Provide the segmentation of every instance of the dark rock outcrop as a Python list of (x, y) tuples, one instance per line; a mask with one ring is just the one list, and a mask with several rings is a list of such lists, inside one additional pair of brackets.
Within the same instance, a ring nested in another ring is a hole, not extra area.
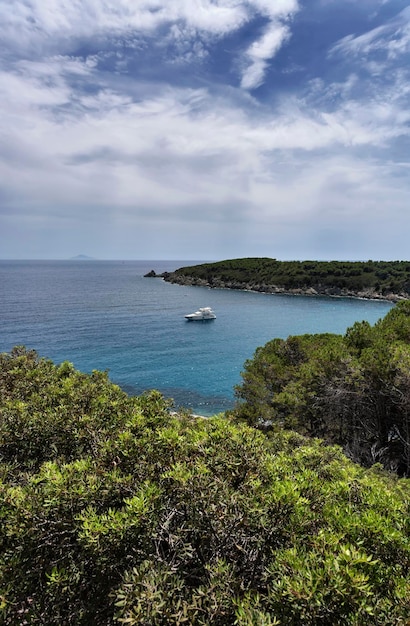
[(162, 273), (158, 274), (153, 270), (151, 270), (151, 271), (144, 275), (144, 277), (162, 278), (166, 280), (170, 275), (170, 273), (166, 271)]

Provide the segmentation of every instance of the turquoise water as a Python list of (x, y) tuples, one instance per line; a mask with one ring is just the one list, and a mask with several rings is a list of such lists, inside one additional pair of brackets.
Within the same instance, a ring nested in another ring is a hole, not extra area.
[[(175, 400), (177, 406), (184, 406), (197, 413), (209, 415), (233, 406), (234, 386), (241, 381), (240, 373), (246, 359), (251, 358), (256, 348), (275, 337), (285, 337), (295, 334), (328, 332), (343, 333), (356, 321), (365, 319), (372, 323), (384, 316), (391, 307), (390, 303), (349, 299), (276, 295), (172, 285), (161, 280), (144, 278), (144, 274), (153, 268), (158, 273), (193, 264), (198, 261), (0, 261), (0, 352), (8, 351), (15, 345), (23, 345), (58, 363), (68, 359), (81, 371), (89, 372), (93, 369), (108, 370), (111, 379), (132, 394), (155, 388)], [(202, 306), (212, 306), (217, 316), (216, 320), (203, 323), (186, 322), (183, 316)]]

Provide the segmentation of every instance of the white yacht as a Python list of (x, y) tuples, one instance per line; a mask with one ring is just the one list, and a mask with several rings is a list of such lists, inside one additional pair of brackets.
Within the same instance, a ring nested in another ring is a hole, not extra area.
[(202, 321), (211, 320), (217, 318), (211, 307), (205, 307), (199, 308), (196, 312), (189, 314), (185, 315), (185, 319), (188, 321)]

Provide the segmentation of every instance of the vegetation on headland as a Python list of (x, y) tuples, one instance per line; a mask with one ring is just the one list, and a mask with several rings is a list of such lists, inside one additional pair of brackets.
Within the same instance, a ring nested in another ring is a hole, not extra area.
[(212, 287), (253, 290), (264, 292), (280, 292), (337, 295), (359, 295), (360, 297), (398, 299), (410, 297), (410, 262), (406, 261), (351, 261), (280, 261), (268, 258), (242, 258), (179, 268), (174, 272), (164, 274), (165, 281), (193, 285), (204, 285)]
[(239, 402), (234, 412), (235, 416), (258, 428), (271, 429), (283, 428), (296, 430), (304, 435), (319, 437), (329, 443), (341, 445), (348, 456), (367, 467), (379, 461), (384, 467), (410, 477), (410, 300), (399, 303), (382, 319), (373, 326), (366, 322), (356, 322), (344, 335), (320, 334), (289, 337), (285, 340), (275, 339), (257, 349), (254, 358), (245, 363), (242, 384), (236, 390)]
[[(410, 484), (377, 466), (368, 470), (348, 460), (340, 449), (280, 428), (266, 435), (255, 427), (221, 416), (200, 421), (183, 412), (171, 416), (169, 403), (156, 391), (131, 398), (110, 382), (105, 373), (81, 374), (69, 362), (57, 366), (33, 352), (18, 348), (0, 356), (0, 617), (1, 624), (86, 625), (124, 624), (150, 626), (190, 625), (195, 626), (331, 626), (405, 626), (410, 612)], [(406, 340), (410, 335), (408, 308), (400, 307), (387, 323), (391, 339), (385, 358), (372, 342), (372, 330), (365, 326), (351, 330), (349, 351), (336, 339), (329, 343), (328, 367), (339, 362), (339, 375), (356, 384), (348, 364), (374, 347), (362, 361), (380, 382), (380, 398), (388, 391), (387, 382), (399, 383), (386, 361), (390, 356), (404, 373)], [(320, 342), (308, 352), (308, 338), (282, 344), (283, 356), (276, 349), (263, 365), (267, 374), (271, 357), (272, 373), (296, 382), (287, 392), (301, 396), (302, 363), (312, 363), (313, 352), (325, 351)], [(316, 358), (317, 376), (306, 374), (307, 394), (316, 392), (315, 381), (327, 379)], [(267, 405), (262, 384), (261, 417)], [(248, 363), (245, 384), (249, 384), (251, 371)]]

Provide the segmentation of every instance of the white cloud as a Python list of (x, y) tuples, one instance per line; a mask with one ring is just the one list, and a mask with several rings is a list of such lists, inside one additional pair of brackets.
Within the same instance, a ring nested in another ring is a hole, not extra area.
[[(409, 74), (406, 64), (398, 65), (394, 62), (407, 51), (407, 23), (402, 14), (393, 25), (370, 31), (365, 36), (344, 38), (333, 50), (333, 61), (342, 53), (351, 64), (340, 61), (337, 79), (330, 83), (325, 75), (310, 81), (294, 96), (276, 94), (276, 105), (262, 103), (248, 93), (265, 81), (270, 64), (284, 44), (292, 41), (292, 18), (299, 9), (296, 0), (200, 0), (136, 1), (58, 0), (15, 0), (0, 5), (0, 37), (10, 45), (0, 67), (0, 114), (2, 122), (0, 141), (0, 213), (8, 213), (8, 223), (52, 224), (71, 222), (73, 233), (78, 224), (117, 233), (119, 241), (139, 231), (141, 223), (154, 237), (157, 224), (173, 224), (173, 233), (193, 234), (190, 220), (200, 221), (205, 234), (231, 233), (233, 223), (240, 239), (254, 228), (256, 252), (259, 236), (268, 247), (272, 232), (286, 232), (291, 239), (292, 220), (313, 234), (315, 224), (344, 229), (346, 220), (364, 224), (374, 215), (385, 228), (390, 209), (397, 215), (408, 206), (409, 186), (403, 144), (409, 139)], [(226, 71), (227, 85), (212, 83), (212, 75), (198, 72), (193, 83), (179, 71), (177, 87), (172, 85), (171, 70), (180, 70), (181, 62), (220, 62), (211, 55), (215, 41), (251, 22), (256, 14), (265, 24), (246, 46), (235, 45), (231, 68), (242, 66), (241, 89), (228, 85), (233, 73)], [(168, 51), (168, 43), (173, 42), (172, 68), (152, 78), (143, 50)], [(92, 52), (87, 56), (74, 56), (81, 37)], [(126, 74), (131, 63), (139, 63), (138, 72)]]
[(243, 89), (252, 90), (260, 86), (264, 81), (265, 75), (269, 66), (269, 62), (276, 54), (282, 46), (290, 37), (290, 29), (286, 22), (300, 9), (297, 0), (280, 0), (276, 3), (269, 0), (254, 0), (253, 5), (255, 9), (259, 10), (261, 14), (268, 18), (269, 22), (260, 38), (252, 43), (244, 55), (244, 67), (241, 80), (241, 86)]
[[(29, 4), (21, 0), (6, 0), (0, 7), (0, 37), (13, 52), (23, 58), (27, 56), (54, 56), (57, 52), (71, 54), (86, 38), (104, 50), (104, 39), (112, 40), (121, 37), (127, 47), (138, 46), (138, 37), (151, 36), (159, 29), (166, 26), (168, 30), (165, 41), (174, 42), (183, 60), (206, 58), (206, 48), (213, 40), (234, 32), (258, 15), (269, 20), (264, 33), (244, 53), (243, 89), (252, 89), (262, 82), (268, 63), (289, 36), (289, 26), (284, 24), (299, 8), (296, 0), (193, 0), (169, 0), (161, 2), (157, 0), (81, 0), (31, 0)], [(159, 41), (151, 40), (149, 45), (163, 45), (164, 38)]]
[[(229, 97), (217, 97), (206, 89), (180, 89), (161, 87), (157, 94), (136, 100), (126, 93), (99, 85), (95, 72), (95, 61), (83, 62), (58, 56), (42, 64), (37, 61), (20, 63), (15, 74), (0, 74), (0, 114), (5, 122), (0, 153), (0, 177), (9, 196), (14, 198), (14, 207), (49, 207), (58, 212), (60, 208), (98, 204), (104, 212), (111, 208), (138, 213), (143, 209), (174, 211), (181, 214), (194, 206), (208, 206), (208, 215), (218, 216), (221, 205), (260, 205), (261, 215), (271, 206), (271, 197), (282, 198), (276, 211), (283, 212), (294, 200), (294, 192), (285, 188), (291, 177), (300, 181), (307, 194), (315, 195), (304, 177), (292, 167), (295, 159), (306, 169), (309, 157), (300, 155), (331, 154), (343, 147), (351, 150), (362, 147), (379, 148), (396, 137), (406, 136), (409, 116), (391, 101), (369, 103), (366, 108), (353, 101), (343, 101), (337, 109), (327, 113), (311, 110), (309, 101), (288, 100), (276, 112), (259, 107), (252, 111), (237, 107), (237, 102)], [(71, 74), (87, 79), (96, 89), (95, 93), (79, 93), (70, 81)], [(285, 154), (289, 160), (291, 176), (280, 166)]]
[(254, 42), (249, 48), (246, 53), (246, 58), (250, 65), (244, 71), (242, 76), (241, 85), (242, 89), (254, 89), (260, 86), (263, 82), (266, 70), (268, 66), (268, 61), (273, 57), (283, 44), (289, 38), (289, 28), (281, 24), (272, 23), (267, 29), (260, 39)]
[(392, 61), (398, 57), (410, 52), (410, 6), (386, 23), (363, 34), (358, 36), (352, 34), (345, 37), (333, 46), (330, 51), (330, 55), (339, 54), (343, 56), (350, 55), (370, 57), (377, 53), (381, 54), (384, 62)]
[(250, 0), (249, 4), (253, 6), (257, 10), (258, 10), (263, 14), (268, 16), (272, 19), (289, 17), (298, 11), (299, 5), (297, 0), (275, 0), (274, 2), (271, 0)]
[(57, 42), (60, 47), (64, 41), (68, 47), (70, 40), (96, 36), (118, 34), (151, 32), (165, 24), (177, 24), (181, 22), (196, 30), (216, 35), (220, 35), (237, 29), (249, 18), (248, 5), (252, 6), (254, 2), (222, 0), (216, 3), (211, 0), (168, 0), (164, 3), (153, 0), (77, 0), (32, 0), (29, 4), (21, 0), (6, 0), (0, 7), (0, 28), (4, 41), (8, 41), (13, 48), (23, 47), (30, 48), (42, 47), (46, 50), (52, 48)]

